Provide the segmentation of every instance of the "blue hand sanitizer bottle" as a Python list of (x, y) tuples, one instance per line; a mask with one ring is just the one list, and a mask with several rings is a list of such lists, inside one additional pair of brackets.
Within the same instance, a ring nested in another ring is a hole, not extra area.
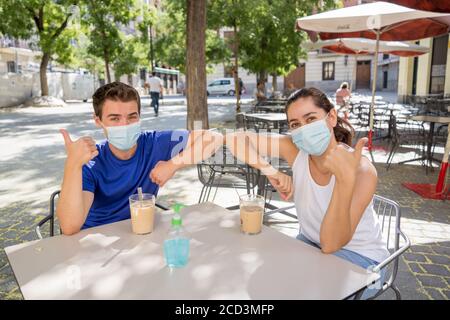
[(166, 239), (164, 242), (164, 252), (166, 263), (169, 267), (173, 268), (177, 268), (185, 266), (188, 263), (190, 247), (190, 240), (187, 234), (182, 225), (182, 221), (181, 217), (179, 213), (183, 205), (177, 204), (173, 206), (174, 215), (171, 221), (171, 228), (170, 228)]

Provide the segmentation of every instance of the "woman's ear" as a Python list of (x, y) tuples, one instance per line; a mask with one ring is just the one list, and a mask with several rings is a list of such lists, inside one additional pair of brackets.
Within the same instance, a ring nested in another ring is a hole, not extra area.
[(337, 119), (338, 117), (337, 112), (335, 108), (333, 108), (329, 111), (328, 118), (329, 123), (332, 127), (332, 128), (336, 127), (337, 123)]

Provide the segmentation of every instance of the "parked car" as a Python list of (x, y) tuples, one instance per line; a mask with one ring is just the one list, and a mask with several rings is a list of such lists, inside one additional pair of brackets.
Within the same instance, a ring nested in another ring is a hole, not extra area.
[(232, 78), (221, 78), (213, 81), (208, 84), (207, 89), (207, 95), (218, 95), (225, 94), (230, 96), (234, 96), (235, 94), (235, 86), (234, 79)]

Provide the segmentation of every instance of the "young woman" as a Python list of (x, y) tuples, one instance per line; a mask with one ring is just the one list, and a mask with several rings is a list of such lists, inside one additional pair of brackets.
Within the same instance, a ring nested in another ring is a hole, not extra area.
[[(376, 169), (367, 158), (360, 155), (367, 138), (359, 140), (354, 149), (350, 148), (353, 132), (351, 125), (347, 121), (338, 117), (334, 107), (323, 92), (314, 88), (303, 88), (293, 93), (286, 104), (286, 112), (291, 135), (267, 135), (248, 132), (238, 132), (227, 135), (226, 143), (230, 150), (237, 158), (262, 171), (285, 200), (293, 196), (300, 224), (298, 239), (321, 249), (323, 253), (332, 254), (365, 268), (377, 264), (387, 258), (389, 253), (383, 240), (380, 226), (373, 208), (373, 198), (377, 183)], [(293, 185), (291, 178), (273, 168), (264, 158), (265, 156), (285, 159), (293, 169)], [(363, 293), (363, 298), (371, 297), (377, 289), (368, 289)]]

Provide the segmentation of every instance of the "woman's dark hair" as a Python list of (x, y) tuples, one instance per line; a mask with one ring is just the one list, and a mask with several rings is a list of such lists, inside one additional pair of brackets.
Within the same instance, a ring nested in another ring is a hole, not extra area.
[[(318, 89), (313, 87), (304, 88), (297, 90), (290, 95), (286, 104), (285, 110), (286, 114), (290, 106), (299, 99), (311, 97), (313, 101), (316, 106), (322, 109), (327, 113), (334, 108), (334, 106), (327, 97), (322, 91)], [(349, 122), (341, 117), (337, 116), (337, 123), (333, 130), (337, 141), (344, 143), (351, 146), (353, 136), (355, 131)]]

